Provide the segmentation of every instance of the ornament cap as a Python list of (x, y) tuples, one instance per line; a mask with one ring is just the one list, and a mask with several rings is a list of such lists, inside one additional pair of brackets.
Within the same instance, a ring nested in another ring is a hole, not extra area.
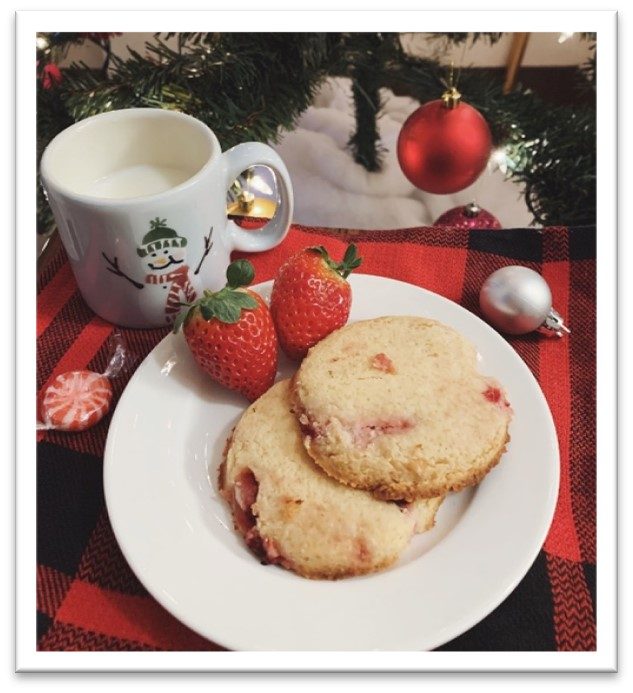
[(464, 206), (463, 211), (465, 217), (472, 218), (477, 217), (481, 213), (482, 209), (477, 203), (473, 201)]
[(453, 84), (442, 94), (442, 97), (441, 97), (445, 107), (449, 109), (453, 109), (457, 107), (461, 100), (461, 94)]
[(542, 327), (547, 330), (555, 332), (556, 336), (561, 337), (567, 334), (571, 334), (571, 330), (566, 326), (562, 317), (554, 308), (551, 308), (546, 317)]

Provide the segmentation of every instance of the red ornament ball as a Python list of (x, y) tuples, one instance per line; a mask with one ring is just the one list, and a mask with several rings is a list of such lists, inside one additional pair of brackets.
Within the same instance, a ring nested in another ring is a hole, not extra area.
[(434, 226), (442, 226), (460, 229), (501, 229), (502, 227), (498, 219), (485, 209), (483, 209), (473, 202), (463, 206), (456, 207), (445, 212), (435, 220)]
[(471, 185), (479, 176), (486, 166), (491, 152), (492, 142), (490, 130), (486, 121), (476, 108), (460, 101), (453, 108), (446, 106), (442, 99), (438, 99), (425, 104), (411, 114), (403, 126), (399, 135), (397, 149), (398, 159), (403, 172), (415, 186), (427, 192), (438, 194), (454, 193)]

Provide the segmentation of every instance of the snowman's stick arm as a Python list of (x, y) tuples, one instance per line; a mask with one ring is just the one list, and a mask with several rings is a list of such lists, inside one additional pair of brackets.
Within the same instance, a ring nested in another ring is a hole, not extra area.
[(204, 237), (204, 246), (205, 244), (204, 252), (196, 269), (193, 274), (197, 275), (198, 274), (202, 266), (204, 260), (210, 251), (213, 245), (211, 238), (213, 231), (213, 227), (210, 227), (209, 235)]
[(106, 261), (110, 266), (106, 268), (109, 271), (128, 280), (132, 284), (138, 289), (143, 289), (144, 285), (136, 281), (121, 271), (118, 265), (118, 258), (114, 257), (113, 260), (109, 259), (102, 251), (102, 255)]

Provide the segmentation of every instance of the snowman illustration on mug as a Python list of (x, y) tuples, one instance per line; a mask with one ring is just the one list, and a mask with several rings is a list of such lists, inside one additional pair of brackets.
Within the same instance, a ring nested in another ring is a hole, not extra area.
[[(131, 283), (135, 288), (142, 290), (147, 285), (161, 286), (165, 291), (165, 315), (166, 323), (171, 325), (180, 311), (183, 303), (190, 303), (196, 299), (197, 293), (190, 279), (190, 268), (186, 262), (186, 253), (187, 239), (167, 226), (167, 220), (157, 217), (150, 221), (150, 231), (146, 233), (137, 249), (137, 254), (143, 261), (148, 271), (142, 283), (126, 274), (120, 269), (117, 257), (109, 258), (105, 253), (101, 253), (108, 264), (107, 270)], [(213, 246), (212, 237), (214, 227), (211, 227), (208, 235), (204, 237), (204, 247), (203, 254), (193, 274), (198, 274), (206, 257)]]

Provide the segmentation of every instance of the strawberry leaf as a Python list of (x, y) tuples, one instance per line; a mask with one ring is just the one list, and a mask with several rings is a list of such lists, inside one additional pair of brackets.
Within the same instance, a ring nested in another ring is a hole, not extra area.
[(174, 321), (173, 329), (173, 333), (176, 334), (180, 330), (188, 316), (191, 311), (191, 306), (188, 304), (183, 304), (187, 308), (183, 308), (176, 317)]
[(203, 297), (193, 304), (199, 308), (201, 315), (204, 320), (209, 320), (216, 319), (222, 322), (232, 324), (237, 322), (241, 316), (242, 310), (251, 310), (256, 309), (259, 305), (255, 297), (244, 291), (232, 289), (228, 287), (225, 287), (219, 291), (214, 293), (205, 291)]
[(347, 248), (343, 260), (343, 264), (349, 265), (355, 263), (357, 260), (357, 249), (354, 244), (350, 244)]
[(199, 306), (202, 317), (206, 320), (212, 320), (215, 316), (215, 312), (213, 307), (212, 300), (206, 301), (202, 300)]
[(361, 265), (363, 259), (357, 256), (357, 249), (354, 244), (350, 244), (346, 250), (342, 263), (339, 264), (339, 270), (344, 278), (347, 278), (352, 271)]
[[(240, 288), (252, 282), (254, 275), (253, 265), (247, 260), (238, 260), (231, 263), (227, 269), (227, 286), (215, 292), (207, 289), (203, 291), (203, 295), (196, 301), (190, 305), (189, 312), (195, 308), (199, 308), (200, 314), (205, 321), (216, 319), (224, 323), (233, 324), (239, 321), (243, 310), (254, 310), (258, 308), (259, 304), (254, 295)], [(180, 326), (187, 317), (179, 318), (178, 325)]]
[(258, 304), (255, 298), (251, 295), (247, 293), (239, 291), (233, 292), (232, 301), (236, 304), (241, 308), (248, 309), (253, 309), (257, 308)]
[(215, 301), (213, 307), (214, 317), (215, 317), (222, 322), (232, 324), (236, 323), (240, 319), (241, 313), (241, 309), (239, 305), (228, 300), (222, 301)]

